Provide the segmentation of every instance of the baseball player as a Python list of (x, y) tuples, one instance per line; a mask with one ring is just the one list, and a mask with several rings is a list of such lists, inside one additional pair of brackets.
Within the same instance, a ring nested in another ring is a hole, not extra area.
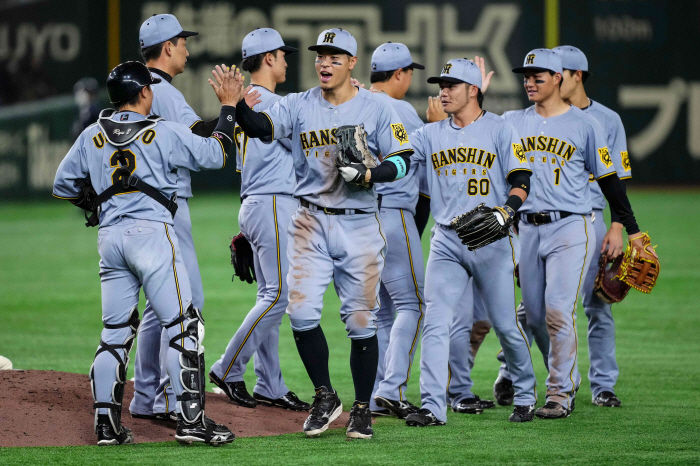
[(235, 121), (234, 105), (241, 96), (242, 80), (239, 73), (224, 70), (222, 85), (212, 84), (222, 104), (222, 109), (212, 138), (194, 136), (185, 125), (150, 116), (153, 96), (150, 86), (159, 82), (141, 62), (126, 62), (113, 69), (107, 79), (108, 94), (117, 111), (103, 110), (97, 123), (83, 131), (58, 168), (53, 189), (54, 196), (66, 199), (92, 213), (87, 225), (99, 225), (98, 244), (102, 288), (104, 329), (90, 374), (95, 405), (95, 427), (99, 445), (114, 445), (134, 442), (130, 429), (121, 425), (121, 410), (130, 351), (140, 323), (137, 306), (141, 287), (149, 298), (152, 310), (168, 335), (166, 365), (178, 403), (176, 441), (185, 444), (198, 442), (216, 445), (229, 443), (236, 437), (229, 429), (204, 416), (204, 322), (198, 310), (192, 304), (188, 273), (184, 265), (177, 235), (173, 228), (173, 218), (176, 214), (177, 167), (191, 170), (223, 168), (232, 143)]
[[(237, 169), (241, 174), (241, 189), (242, 205), (239, 214), (239, 224), (243, 234), (250, 242), (254, 256), (255, 275), (258, 286), (258, 300), (229, 343), (224, 354), (212, 367), (208, 377), (233, 400), (246, 407), (255, 407), (258, 403), (294, 410), (308, 410), (310, 405), (302, 401), (285, 386), (279, 363), (279, 328), (288, 303), (286, 279), (288, 269), (286, 229), (299, 204), (294, 197), (295, 178), (290, 139), (282, 139), (266, 144), (257, 139), (250, 139), (237, 125), (235, 137), (238, 149)], [(287, 64), (284, 56), (298, 50), (285, 45), (279, 33), (272, 28), (255, 29), (245, 36), (242, 45), (242, 69), (251, 73), (251, 83), (262, 101), (254, 107), (257, 111), (265, 111), (282, 97), (274, 93), (276, 85), (285, 82)], [(247, 393), (243, 379), (247, 363), (256, 352), (254, 364), (258, 378), (252, 397)]]
[[(574, 410), (575, 395), (580, 383), (577, 361), (576, 310), (578, 295), (597, 243), (593, 228), (595, 219), (592, 213), (589, 174), (594, 176), (603, 193), (628, 233), (630, 240), (641, 236), (624, 189), (616, 173), (602, 129), (597, 121), (579, 109), (564, 102), (559, 91), (562, 81), (562, 61), (558, 54), (548, 49), (536, 49), (527, 54), (522, 67), (515, 68), (512, 72), (524, 74), (524, 87), (533, 106), (527, 109), (504, 113), (504, 118), (515, 126), (522, 138), (523, 150), (533, 169), (533, 193), (521, 208), (519, 229), (521, 243), (520, 278), (527, 321), (541, 350), (548, 353), (547, 401), (545, 405), (537, 410), (536, 416), (547, 419), (565, 418)], [(508, 368), (512, 373), (514, 366), (508, 362)]]
[(471, 277), (482, 298), (490, 319), (504, 347), (516, 380), (516, 407), (509, 419), (514, 422), (527, 422), (533, 420), (536, 397), (535, 379), (528, 346), (515, 316), (514, 251), (509, 237), (477, 250), (469, 252), (449, 225), (452, 218), (481, 203), (496, 207), (494, 216), (504, 225), (510, 222), (529, 192), (530, 167), (519, 148), (520, 140), (514, 128), (497, 116), (482, 110), (481, 73), (477, 65), (465, 58), (448, 61), (438, 77), (429, 78), (428, 83), (440, 83), (442, 103), (446, 112), (453, 115), (450, 119), (426, 125), (414, 133), (415, 162), (428, 166), (428, 182), (431, 198), (431, 210), (436, 221), (426, 273), (426, 301), (427, 307), (422, 344), (421, 369), (421, 387), (422, 407), (419, 412), (408, 415), (405, 422), (410, 426), (445, 425), (450, 329), (456, 309), (471, 313), (471, 309), (462, 309), (460, 299)]
[[(621, 403), (614, 390), (619, 371), (615, 356), (615, 326), (610, 305), (601, 300), (594, 292), (594, 286), (600, 255), (607, 252), (610, 257), (617, 257), (623, 250), (622, 225), (616, 215), (615, 211), (611, 208), (611, 224), (607, 234), (603, 212), (606, 202), (599, 186), (592, 179), (589, 185), (593, 215), (598, 221), (594, 223), (596, 242), (602, 246), (592, 251), (591, 263), (583, 283), (582, 294), (584, 310), (588, 319), (588, 343), (590, 363), (589, 376), (594, 405), (619, 408)], [(560, 92), (564, 101), (582, 110), (599, 121), (604, 130), (611, 159), (620, 180), (630, 179), (632, 175), (626, 142), (625, 131), (618, 113), (587, 97), (584, 84), (589, 75), (587, 56), (577, 48), (570, 46), (563, 46), (552, 49), (561, 56), (564, 80)]]
[[(376, 319), (379, 359), (370, 408), (374, 415), (395, 415), (402, 419), (418, 409), (406, 400), (405, 395), (413, 358), (419, 340), (424, 310), (423, 288), (424, 272), (422, 249), (414, 218), (418, 197), (418, 190), (415, 164), (405, 177), (396, 182), (377, 185), (375, 189), (380, 197), (380, 217), (384, 233), (388, 244), (379, 292), (380, 308), (376, 315)], [(410, 86), (414, 70), (423, 70), (424, 66), (414, 62), (408, 49), (404, 44), (388, 42), (379, 46), (372, 55), (370, 80), (372, 84), (370, 90), (394, 108), (409, 134), (424, 124), (411, 104), (402, 100)]]
[[(317, 53), (315, 65), (320, 86), (303, 93), (288, 94), (263, 113), (252, 112), (243, 102), (237, 108), (238, 123), (248, 137), (276, 139), (291, 137), (298, 182), (294, 192), (301, 205), (293, 217), (288, 229), (288, 271), (289, 303), (287, 309), (299, 353), (316, 391), (310, 415), (304, 424), (304, 433), (309, 436), (320, 435), (342, 411), (342, 404), (331, 384), (328, 368), (328, 345), (319, 323), (326, 288), (332, 279), (341, 302), (340, 314), (352, 343), (350, 363), (355, 389), (355, 397), (347, 429), (348, 438), (371, 438), (373, 434), (369, 405), (378, 363), (378, 348), (375, 319), (379, 305), (377, 297), (386, 248), (386, 241), (379, 218), (377, 200), (372, 184), (393, 181), (404, 177), (410, 171), (410, 156), (413, 152), (406, 129), (392, 106), (376, 94), (352, 85), (350, 74), (357, 62), (357, 42), (349, 32), (338, 27), (321, 32), (316, 44), (308, 48)], [(371, 159), (366, 163), (339, 164), (337, 143), (340, 129), (355, 131), (354, 144), (367, 147)], [(376, 165), (380, 153), (384, 161)], [(359, 135), (367, 133), (366, 143)], [(361, 132), (353, 125), (364, 125)]]

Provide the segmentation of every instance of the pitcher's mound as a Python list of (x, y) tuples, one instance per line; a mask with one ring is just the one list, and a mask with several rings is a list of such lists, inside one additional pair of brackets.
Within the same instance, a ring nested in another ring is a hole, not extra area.
[[(0, 372), (0, 433), (0, 447), (25, 446), (51, 446), (96, 445), (96, 436), (93, 430), (94, 417), (93, 402), (88, 375), (49, 371), (31, 371), (11, 370)], [(237, 437), (268, 436), (289, 433), (301, 433), (304, 420), (308, 417), (308, 412), (294, 412), (277, 408), (261, 407), (251, 409), (232, 404), (225, 395), (206, 393), (206, 414), (217, 422), (228, 426)], [(175, 430), (172, 424), (131, 418), (128, 408), (134, 393), (133, 382), (127, 382), (122, 411), (122, 423), (133, 430), (136, 443), (173, 441)], [(342, 427), (348, 419), (347, 411), (330, 427)]]

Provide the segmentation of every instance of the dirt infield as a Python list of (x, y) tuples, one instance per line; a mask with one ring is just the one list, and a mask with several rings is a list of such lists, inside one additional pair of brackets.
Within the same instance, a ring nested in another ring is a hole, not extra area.
[[(0, 400), (0, 447), (29, 446), (63, 446), (96, 444), (96, 436), (93, 431), (94, 413), (92, 406), (93, 402), (88, 375), (49, 371), (31, 371), (12, 370), (0, 372), (0, 388), (3, 394)], [(250, 409), (232, 404), (225, 395), (207, 393), (206, 411), (213, 419), (230, 427), (237, 437), (268, 436), (289, 433), (301, 433), (303, 422), (309, 414), (265, 407)], [(132, 382), (128, 382), (123, 403), (122, 422), (132, 429), (137, 443), (170, 441), (175, 439), (172, 424), (130, 418), (128, 407), (134, 392)], [(343, 427), (349, 414), (344, 412), (341, 417), (333, 423), (330, 427)]]

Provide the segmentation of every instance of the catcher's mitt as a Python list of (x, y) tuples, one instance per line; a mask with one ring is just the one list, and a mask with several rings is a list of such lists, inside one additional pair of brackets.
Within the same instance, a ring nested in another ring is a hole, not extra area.
[(629, 240), (619, 272), (615, 277), (624, 282), (631, 287), (636, 289), (644, 293), (649, 293), (655, 285), (660, 271), (660, 264), (658, 258), (654, 256), (650, 238), (648, 234), (644, 233), (643, 235), (633, 240)]
[(243, 234), (241, 232), (232, 239), (230, 246), (231, 256), (231, 263), (234, 268), (234, 274), (231, 281), (235, 281), (235, 276), (239, 276), (240, 280), (249, 283), (256, 281), (254, 266), (253, 252), (250, 244)]
[(368, 147), (367, 136), (363, 125), (346, 125), (337, 128), (335, 135), (337, 139), (337, 155), (335, 164), (345, 181), (356, 184), (364, 188), (370, 188), (371, 184), (364, 181), (367, 169), (376, 167), (377, 164)]
[[(508, 206), (500, 207), (490, 208), (481, 203), (474, 209), (453, 219), (450, 226), (456, 231), (463, 244), (467, 245), (469, 252), (488, 245), (510, 235), (510, 227), (513, 223), (514, 219), (514, 212)], [(503, 218), (505, 224), (501, 224), (495, 214), (497, 211)]]
[(629, 291), (630, 287), (627, 283), (620, 281), (617, 277), (624, 258), (622, 254), (612, 261), (606, 254), (601, 254), (599, 262), (599, 269), (595, 280), (594, 289), (595, 293), (606, 303), (611, 304), (622, 301), (626, 296)]

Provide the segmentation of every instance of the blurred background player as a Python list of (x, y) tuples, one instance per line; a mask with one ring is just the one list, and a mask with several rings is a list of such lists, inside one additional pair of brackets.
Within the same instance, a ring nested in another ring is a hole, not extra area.
[(81, 132), (89, 126), (97, 121), (99, 116), (100, 108), (98, 104), (99, 86), (97, 80), (91, 77), (86, 77), (81, 79), (74, 85), (73, 90), (75, 104), (78, 108), (78, 116), (73, 124), (72, 131), (73, 139), (77, 139)]
[(59, 166), (54, 183), (54, 196), (67, 199), (93, 213), (87, 225), (99, 225), (100, 274), (102, 287), (104, 329), (90, 374), (95, 402), (95, 428), (100, 446), (134, 443), (131, 431), (121, 425), (121, 411), (130, 351), (139, 328), (138, 301), (141, 287), (150, 300), (152, 310), (167, 333), (166, 365), (179, 405), (175, 439), (184, 445), (198, 442), (216, 445), (230, 443), (235, 437), (229, 429), (204, 416), (204, 320), (192, 304), (188, 276), (182, 260), (177, 234), (172, 227), (177, 208), (175, 201), (177, 186), (176, 168), (183, 167), (193, 170), (223, 168), (232, 142), (235, 123), (235, 104), (242, 94), (242, 78), (235, 70), (223, 73), (222, 86), (213, 86), (223, 106), (212, 138), (198, 138), (181, 124), (150, 116), (153, 95), (150, 86), (159, 82), (141, 62), (126, 62), (113, 69), (107, 79), (107, 91), (117, 111), (103, 110), (97, 125), (92, 125), (83, 132)]
[(422, 406), (418, 413), (412, 413), (405, 419), (408, 426), (436, 426), (445, 424), (450, 332), (456, 311), (472, 313), (472, 309), (462, 307), (461, 299), (469, 280), (473, 279), (504, 348), (516, 378), (517, 404), (509, 419), (513, 422), (527, 422), (533, 419), (536, 399), (535, 378), (527, 342), (518, 324), (515, 313), (514, 250), (509, 237), (474, 251), (468, 251), (449, 224), (453, 218), (483, 203), (497, 208), (504, 223), (512, 218), (528, 194), (530, 170), (527, 160), (520, 156), (518, 135), (514, 128), (497, 116), (482, 110), (482, 76), (478, 66), (468, 59), (456, 59), (447, 63), (438, 77), (429, 78), (428, 83), (440, 83), (443, 106), (451, 118), (427, 125), (414, 133), (416, 163), (428, 165), (428, 181), (431, 197), (431, 210), (436, 221), (426, 273), (426, 299), (427, 307), (422, 344), (421, 367), (421, 388)]
[[(563, 70), (560, 55), (548, 49), (535, 49), (526, 55), (523, 65), (512, 70), (524, 75), (524, 87), (530, 101), (535, 103), (529, 109), (506, 112), (503, 117), (517, 128), (522, 139), (524, 152), (533, 169), (533, 196), (529, 196), (519, 215), (521, 250), (519, 270), (527, 322), (542, 353), (548, 355), (547, 401), (545, 405), (536, 411), (538, 418), (553, 419), (568, 417), (575, 408), (575, 398), (580, 382), (578, 367), (578, 344), (576, 332), (576, 308), (579, 292), (596, 246), (588, 175), (593, 175), (632, 239), (641, 236), (628, 199), (613, 165), (602, 129), (598, 122), (585, 113), (563, 101), (560, 91)], [(513, 367), (507, 364), (512, 373)]]
[[(291, 137), (293, 155), (297, 164), (298, 183), (294, 192), (302, 204), (293, 217), (288, 230), (289, 288), (289, 304), (287, 309), (299, 353), (316, 391), (311, 412), (303, 427), (306, 436), (318, 436), (342, 413), (342, 404), (331, 384), (328, 363), (328, 345), (320, 324), (324, 293), (332, 279), (341, 302), (340, 313), (351, 341), (350, 365), (355, 389), (355, 398), (346, 430), (347, 437), (368, 439), (373, 437), (369, 404), (376, 375), (378, 356), (375, 315), (379, 307), (378, 294), (387, 243), (378, 216), (377, 196), (369, 183), (388, 182), (403, 178), (410, 169), (410, 156), (413, 152), (406, 130), (394, 108), (376, 94), (352, 85), (350, 75), (357, 62), (357, 42), (349, 32), (339, 28), (324, 30), (318, 37), (317, 43), (309, 48), (317, 53), (315, 66), (320, 86), (303, 93), (288, 94), (263, 113), (252, 112), (242, 101), (238, 106), (239, 125), (249, 137), (277, 139)], [(385, 159), (373, 169), (360, 164), (336, 168), (337, 148), (335, 130), (343, 126), (364, 124), (369, 152), (375, 163), (381, 153)]]
[[(266, 144), (257, 139), (250, 139), (237, 125), (235, 134), (237, 149), (237, 168), (241, 175), (241, 194), (242, 204), (239, 214), (239, 224), (242, 232), (252, 247), (259, 298), (229, 343), (224, 354), (213, 366), (209, 374), (210, 380), (225, 392), (231, 400), (245, 407), (254, 408), (258, 403), (294, 410), (308, 410), (310, 405), (302, 401), (286, 387), (281, 371), (279, 359), (279, 330), (288, 302), (286, 279), (288, 269), (286, 229), (299, 204), (293, 196), (295, 184), (294, 160), (291, 155), (291, 141), (287, 138)], [(275, 91), (276, 86), (286, 80), (287, 63), (284, 56), (298, 50), (285, 45), (279, 33), (273, 29), (261, 28), (246, 35), (242, 43), (242, 69), (250, 73), (252, 89), (248, 96), (260, 101), (252, 108), (263, 112), (281, 98)], [(247, 391), (243, 379), (247, 363), (255, 352), (254, 365), (257, 381), (252, 397)]]
[[(589, 186), (593, 211), (596, 242), (601, 245), (592, 252), (592, 259), (581, 290), (584, 310), (588, 319), (588, 347), (590, 363), (589, 374), (593, 403), (598, 406), (619, 407), (621, 403), (614, 390), (619, 371), (615, 355), (615, 325), (610, 305), (598, 297), (594, 291), (595, 278), (598, 271), (598, 262), (601, 254), (606, 253), (610, 257), (615, 257), (622, 253), (624, 248), (622, 234), (623, 226), (612, 207), (610, 229), (606, 232), (603, 210), (607, 204), (598, 184), (591, 179)], [(618, 113), (587, 97), (584, 84), (590, 75), (587, 58), (580, 49), (570, 46), (563, 46), (552, 49), (561, 56), (564, 80), (561, 89), (561, 95), (565, 102), (579, 108), (597, 120), (601, 125), (605, 134), (611, 159), (620, 180), (631, 179), (632, 173), (627, 148), (625, 130)]]
[[(375, 185), (379, 197), (380, 218), (388, 245), (381, 280), (379, 299), (381, 305), (376, 317), (379, 358), (372, 399), (369, 405), (374, 415), (395, 415), (402, 419), (418, 409), (407, 401), (406, 392), (414, 354), (419, 342), (424, 310), (423, 288), (424, 284), (424, 270), (422, 249), (414, 218), (418, 196), (416, 169), (413, 165), (404, 178), (395, 182)], [(394, 108), (409, 135), (424, 124), (411, 104), (402, 100), (410, 87), (414, 70), (423, 70), (424, 66), (414, 62), (408, 49), (404, 44), (388, 42), (379, 46), (372, 55), (370, 80), (372, 84), (370, 89)]]

